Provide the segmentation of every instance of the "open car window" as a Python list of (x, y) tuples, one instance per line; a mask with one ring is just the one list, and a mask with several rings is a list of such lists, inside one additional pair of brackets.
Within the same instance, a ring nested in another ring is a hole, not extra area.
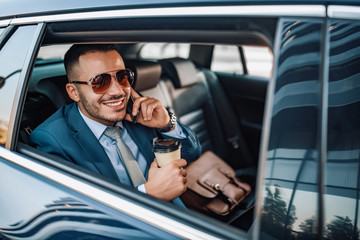
[[(214, 24), (209, 31), (209, 21), (216, 22), (217, 18), (210, 18), (197, 20), (195, 25), (187, 25), (175, 18), (169, 18), (169, 25), (164, 26), (160, 24), (164, 19), (156, 18), (144, 22), (143, 19), (132, 19), (132, 31), (128, 31), (129, 26), (126, 19), (104, 19), (98, 20), (54, 22), (47, 24), (42, 43), (34, 60), (34, 67), (28, 82), (20, 124), (18, 151), (44, 164), (57, 169), (73, 178), (80, 179), (89, 184), (94, 184), (102, 189), (110, 190), (115, 199), (121, 198), (132, 199), (134, 203), (165, 216), (172, 217), (177, 224), (183, 224), (220, 232), (226, 236), (241, 236), (252, 228), (254, 209), (257, 161), (265, 99), (266, 82), (260, 85), (255, 81), (254, 93), (240, 90), (246, 86), (250, 88), (248, 78), (243, 78), (242, 74), (233, 75), (235, 81), (228, 82), (209, 68), (209, 64), (218, 54), (209, 54), (208, 50), (213, 46), (220, 47), (221, 58), (228, 53), (221, 50), (221, 46), (230, 46), (230, 52), (245, 42), (238, 42), (234, 36), (244, 33), (249, 43), (254, 40), (258, 45), (266, 45), (268, 41), (263, 41), (262, 34), (254, 34), (246, 29), (242, 32), (233, 31), (234, 27), (228, 27), (226, 38), (218, 37), (224, 29)], [(235, 170), (241, 170), (240, 174), (248, 176), (246, 183), (252, 191), (246, 191), (246, 199), (233, 215), (218, 216), (206, 211), (195, 210), (183, 211), (166, 202), (155, 199), (136, 190), (127, 188), (116, 179), (101, 175), (100, 167), (79, 166), (56, 155), (39, 151), (29, 139), (30, 133), (39, 126), (62, 107), (73, 103), (66, 91), (65, 86), (68, 82), (63, 62), (64, 54), (74, 43), (83, 44), (114, 43), (123, 58), (126, 66), (135, 73), (134, 89), (143, 95), (156, 98), (170, 111), (175, 113), (179, 122), (193, 130), (199, 140), (203, 153), (210, 151), (216, 154)], [(245, 140), (239, 139), (232, 140), (224, 128), (227, 125), (235, 128), (237, 137), (246, 138), (240, 129), (244, 128), (251, 137)], [(243, 108), (243, 102), (235, 98), (240, 97), (251, 100), (250, 105), (257, 104), (256, 113)], [(221, 117), (222, 113), (221, 98), (225, 101), (225, 105), (231, 109), (232, 115), (225, 121)], [(231, 57), (219, 65), (239, 65), (240, 69), (237, 73), (241, 72), (241, 63)], [(254, 114), (247, 121), (243, 121), (237, 116), (249, 116), (249, 113)], [(222, 96), (213, 95), (212, 89), (221, 90)], [(230, 25), (236, 23), (230, 18), (221, 19)], [(210, 79), (217, 81), (216, 86), (210, 86)], [(258, 98), (247, 97), (257, 92)], [(238, 151), (236, 145), (246, 143)], [(271, 24), (276, 25), (276, 19), (272, 19)], [(226, 224), (230, 231), (223, 231)], [(88, 32), (89, 23), (92, 27), (92, 31)], [(193, 44), (201, 47), (192, 48)], [(156, 30), (148, 31), (150, 27)], [(249, 19), (242, 19), (245, 23)]]

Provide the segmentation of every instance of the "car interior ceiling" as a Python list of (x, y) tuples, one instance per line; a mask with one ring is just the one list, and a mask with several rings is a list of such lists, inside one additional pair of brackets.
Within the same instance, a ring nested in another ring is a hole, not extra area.
[(177, 42), (181, 41), (202, 44), (217, 43), (245, 45), (253, 45), (268, 46), (272, 47), (277, 22), (277, 18), (244, 18), (222, 17), (213, 18), (202, 17), (192, 18), (153, 18), (149, 21), (141, 18), (136, 19), (96, 20), (88, 20), (72, 22), (56, 23), (51, 23), (47, 25), (47, 33), (42, 44), (52, 44), (68, 42), (76, 43), (79, 42), (110, 42), (114, 41), (125, 42), (147, 42)]
[[(234, 165), (228, 155), (229, 153), (234, 154), (226, 144), (227, 140), (224, 131), (225, 126), (218, 109), (214, 102), (219, 101), (224, 102), (228, 101), (223, 89), (215, 98), (211, 88), (214, 84), (209, 84), (209, 80), (221, 87), (215, 74), (205, 67), (209, 52), (212, 51), (212, 45), (208, 43), (210, 38), (212, 43), (218, 42), (223, 43), (261, 45), (272, 46), (273, 35), (269, 29), (265, 31), (253, 31), (254, 26), (242, 26), (248, 31), (221, 31), (221, 35), (216, 31), (211, 30), (198, 32), (193, 30), (186, 31), (187, 39), (183, 37), (184, 31), (152, 31), (148, 30), (138, 31), (103, 31), (97, 30), (105, 24), (97, 24), (94, 31), (85, 32), (80, 27), (78, 31), (68, 33), (65, 28), (76, 28), (76, 24), (66, 26), (62, 24), (50, 24), (42, 45), (50, 45), (60, 43), (93, 42), (121, 42), (119, 50), (124, 58), (126, 66), (135, 72), (135, 79), (134, 88), (142, 94), (158, 98), (169, 109), (175, 112), (179, 120), (192, 128), (197, 135), (204, 151), (211, 150), (227, 161), (230, 165)], [(72, 103), (65, 90), (67, 79), (63, 65), (62, 60), (57, 61), (45, 62), (38, 61), (35, 67), (30, 81), (20, 127), (19, 139), (21, 143), (29, 144), (29, 135), (34, 128), (40, 124), (64, 104)], [(174, 58), (148, 61), (139, 59), (136, 53), (142, 45), (136, 43), (140, 41), (160, 42), (179, 42), (179, 38), (192, 43), (189, 59)], [(244, 209), (250, 208), (254, 203), (256, 170), (255, 166), (245, 164), (244, 168), (238, 169), (239, 173), (249, 177), (253, 189), (252, 193), (243, 204)], [(247, 151), (246, 140), (241, 140), (241, 151), (236, 151), (237, 158), (249, 163), (255, 163)], [(270, 27), (275, 28), (276, 21), (271, 18)], [(233, 128), (241, 131), (241, 127), (237, 126)], [(201, 44), (207, 41), (207, 45)], [(244, 137), (240, 131), (240, 137)]]

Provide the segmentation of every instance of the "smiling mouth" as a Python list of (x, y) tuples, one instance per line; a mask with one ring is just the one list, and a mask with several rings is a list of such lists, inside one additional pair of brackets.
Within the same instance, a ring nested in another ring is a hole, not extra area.
[(113, 107), (114, 106), (118, 106), (122, 104), (124, 99), (114, 102), (104, 103), (105, 105)]

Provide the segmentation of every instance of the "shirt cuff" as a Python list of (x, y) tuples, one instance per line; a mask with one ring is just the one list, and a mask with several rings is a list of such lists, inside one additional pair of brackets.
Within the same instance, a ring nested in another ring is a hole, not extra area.
[(146, 194), (145, 184), (140, 184), (142, 185), (137, 186), (137, 190)]
[(186, 136), (183, 131), (181, 126), (176, 121), (174, 130), (170, 131), (171, 132), (161, 133), (161, 134), (166, 137), (168, 137), (180, 139), (185, 139), (186, 137)]

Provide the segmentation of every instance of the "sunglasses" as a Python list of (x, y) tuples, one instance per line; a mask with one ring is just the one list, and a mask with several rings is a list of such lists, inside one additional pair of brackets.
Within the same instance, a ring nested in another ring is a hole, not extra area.
[(92, 87), (93, 92), (97, 94), (101, 94), (104, 93), (110, 88), (112, 80), (112, 76), (114, 75), (119, 85), (124, 88), (126, 87), (130, 87), (133, 82), (134, 78), (134, 73), (129, 69), (125, 69), (121, 70), (117, 70), (105, 73), (100, 74), (93, 77), (88, 81), (87, 82), (79, 81), (73, 81), (69, 83), (84, 84), (86, 84)]

